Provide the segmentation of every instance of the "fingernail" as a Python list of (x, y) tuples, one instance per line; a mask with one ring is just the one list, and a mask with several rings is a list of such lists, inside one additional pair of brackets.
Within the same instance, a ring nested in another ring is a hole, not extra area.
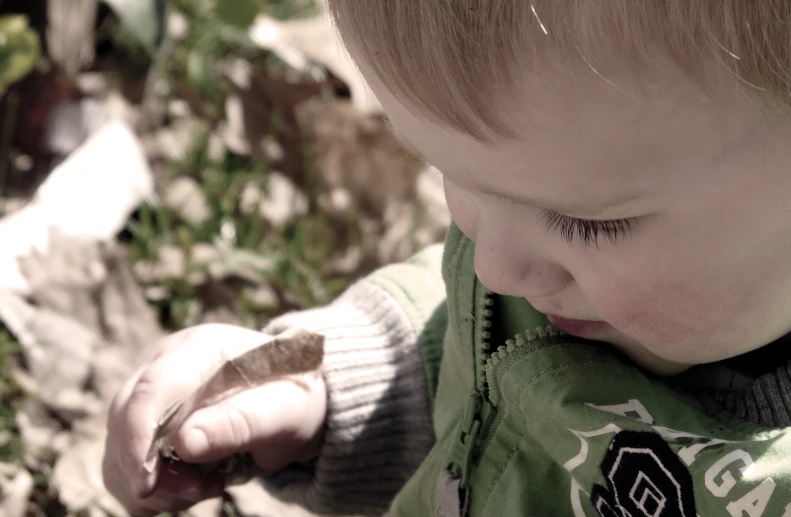
[(186, 433), (184, 437), (184, 446), (188, 455), (191, 457), (201, 457), (209, 451), (209, 443), (205, 432), (199, 429), (193, 428)]

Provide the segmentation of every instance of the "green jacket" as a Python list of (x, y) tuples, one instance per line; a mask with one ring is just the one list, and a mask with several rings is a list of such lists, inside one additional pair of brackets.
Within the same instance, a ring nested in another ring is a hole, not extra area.
[[(479, 283), (473, 269), (474, 244), (452, 226), (445, 245), (442, 266), (447, 298), (422, 326), (421, 345), (432, 400), (435, 443), (428, 456), (391, 504), (390, 516), (572, 516), (576, 517), (709, 516), (791, 517), (791, 435), (784, 429), (761, 428), (725, 412), (714, 400), (674, 387), (661, 379), (645, 374), (609, 348), (560, 333), (523, 300), (494, 295)], [(402, 296), (420, 296), (418, 284), (414, 292)], [(387, 283), (387, 273), (378, 279)]]

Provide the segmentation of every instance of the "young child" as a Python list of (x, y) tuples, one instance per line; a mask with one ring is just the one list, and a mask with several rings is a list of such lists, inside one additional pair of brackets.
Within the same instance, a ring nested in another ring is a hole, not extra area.
[[(321, 512), (402, 516), (791, 516), (791, 357), (787, 334), (791, 329), (791, 7), (789, 0), (574, 0), (329, 0), (335, 21), (360, 69), (384, 107), (398, 136), (442, 171), (453, 224), (445, 244), (361, 280), (330, 306), (282, 316), (262, 331), (267, 335), (298, 326), (325, 334), (327, 351), (322, 379), (280, 380), (195, 413), (183, 426), (175, 450), (193, 464), (248, 450), (290, 497)], [(141, 467), (154, 423), (169, 403), (191, 391), (211, 364), (261, 342), (261, 333), (212, 325), (173, 335), (117, 396), (110, 418), (105, 470), (107, 487), (133, 512), (142, 515), (185, 507), (220, 490), (192, 467), (178, 463), (151, 476)]]

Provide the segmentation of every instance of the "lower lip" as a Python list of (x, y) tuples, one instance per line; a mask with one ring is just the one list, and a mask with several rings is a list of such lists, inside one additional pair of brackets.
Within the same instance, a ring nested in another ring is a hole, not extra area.
[(547, 315), (549, 322), (562, 331), (568, 334), (580, 337), (591, 337), (599, 333), (608, 326), (606, 322), (600, 321), (576, 320), (567, 319), (552, 315)]

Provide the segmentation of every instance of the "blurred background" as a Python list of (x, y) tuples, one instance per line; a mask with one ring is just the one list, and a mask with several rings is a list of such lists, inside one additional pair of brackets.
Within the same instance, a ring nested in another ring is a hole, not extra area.
[[(205, 322), (222, 322), (259, 328), (277, 314), (328, 303), (354, 279), (389, 262), (398, 261), (443, 238), (449, 222), (438, 174), (401, 146), (386, 130), (384, 116), (332, 30), (323, 0), (0, 0), (0, 517), (126, 515), (102, 486), (100, 469), (107, 405), (149, 344), (168, 332)], [(246, 485), (190, 510), (192, 517), (307, 515), (301, 510), (282, 505)]]

